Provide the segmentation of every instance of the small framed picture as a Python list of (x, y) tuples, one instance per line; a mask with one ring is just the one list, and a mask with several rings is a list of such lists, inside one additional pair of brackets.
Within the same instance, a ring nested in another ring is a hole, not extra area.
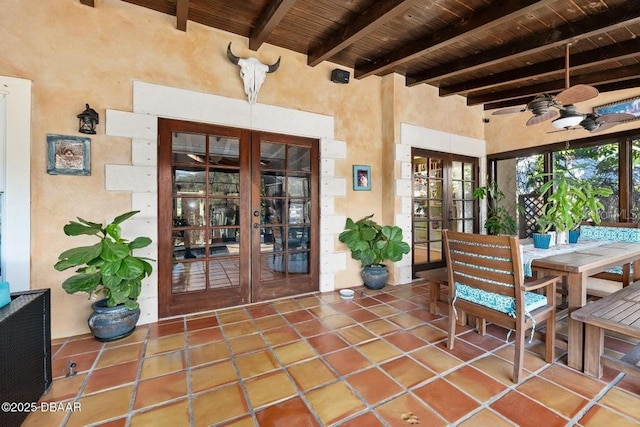
[(90, 175), (90, 138), (60, 135), (54, 134), (47, 134), (47, 173), (54, 175), (60, 174), (73, 175)]
[(353, 189), (356, 191), (371, 191), (371, 167), (367, 165), (353, 165)]

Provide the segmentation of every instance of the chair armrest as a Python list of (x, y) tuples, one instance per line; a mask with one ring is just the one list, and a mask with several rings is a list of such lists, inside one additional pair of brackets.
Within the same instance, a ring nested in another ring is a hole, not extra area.
[(559, 276), (551, 275), (547, 275), (545, 276), (525, 283), (522, 288), (526, 291), (530, 291), (538, 289), (549, 286), (550, 284), (554, 284), (560, 279)]

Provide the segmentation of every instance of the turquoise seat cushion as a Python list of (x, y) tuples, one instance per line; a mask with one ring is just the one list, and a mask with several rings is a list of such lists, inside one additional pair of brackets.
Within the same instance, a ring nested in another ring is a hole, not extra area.
[[(510, 315), (515, 316), (516, 312), (515, 299), (504, 295), (492, 293), (462, 284), (456, 282), (456, 298), (460, 298), (470, 302), (476, 303), (484, 306)], [(547, 299), (545, 295), (540, 294), (533, 292), (524, 292), (525, 308), (525, 313), (530, 313), (536, 309), (547, 305)]]
[(596, 240), (603, 240), (623, 242), (629, 242), (636, 243), (640, 242), (640, 228), (615, 227), (599, 226), (580, 226), (580, 235), (581, 239)]

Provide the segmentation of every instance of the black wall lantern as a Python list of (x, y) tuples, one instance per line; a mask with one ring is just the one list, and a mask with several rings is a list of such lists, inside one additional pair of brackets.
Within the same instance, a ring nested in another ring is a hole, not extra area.
[(77, 115), (79, 122), (79, 132), (87, 134), (96, 134), (95, 127), (99, 122), (99, 116), (97, 112), (91, 108), (90, 108), (89, 104), (86, 104), (86, 109), (81, 113)]

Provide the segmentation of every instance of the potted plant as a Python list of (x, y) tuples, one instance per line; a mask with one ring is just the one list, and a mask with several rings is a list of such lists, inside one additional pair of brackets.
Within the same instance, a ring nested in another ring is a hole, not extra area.
[[(576, 243), (580, 231), (576, 232), (582, 222), (588, 219), (596, 224), (601, 222), (599, 213), (604, 207), (597, 197), (602, 196), (608, 196), (612, 194), (612, 189), (600, 187), (593, 187), (589, 181), (573, 178), (560, 171), (552, 175), (551, 179), (541, 186), (540, 193), (544, 195), (553, 188), (553, 192), (547, 197), (548, 212), (556, 215), (556, 232), (561, 233), (570, 232), (570, 243)], [(566, 243), (567, 239), (559, 238), (559, 243)]]
[(152, 241), (147, 237), (137, 237), (131, 241), (122, 237), (120, 224), (140, 211), (131, 211), (118, 216), (106, 226), (79, 218), (77, 222), (71, 221), (64, 226), (64, 233), (69, 236), (90, 235), (96, 236), (99, 241), (93, 245), (76, 247), (65, 251), (60, 254), (54, 268), (59, 271), (76, 268), (75, 273), (63, 282), (62, 287), (69, 294), (84, 292), (88, 293), (91, 299), (101, 292), (105, 298), (92, 303), (93, 312), (88, 319), (89, 327), (96, 338), (101, 341), (111, 341), (125, 337), (131, 334), (135, 328), (140, 312), (137, 300), (141, 291), (143, 279), (153, 273), (149, 258), (137, 257), (132, 254), (132, 250), (147, 247)]
[(339, 238), (340, 242), (345, 243), (350, 250), (352, 258), (360, 261), (363, 268), (362, 275), (365, 286), (371, 289), (380, 289), (385, 286), (388, 278), (387, 266), (381, 263), (386, 260), (394, 262), (401, 260), (404, 254), (408, 254), (410, 250), (410, 245), (403, 241), (402, 230), (396, 226), (381, 226), (371, 219), (374, 215), (369, 215), (357, 221), (347, 217), (344, 231), (340, 233)]
[(516, 221), (509, 211), (505, 207), (501, 205), (506, 197), (504, 193), (500, 190), (495, 182), (491, 181), (487, 185), (476, 188), (472, 194), (473, 198), (482, 200), (488, 197), (489, 201), (487, 209), (487, 217), (484, 226), (488, 234), (495, 235), (512, 235), (516, 234), (517, 226)]
[(557, 217), (555, 212), (549, 209), (549, 205), (544, 205), (540, 216), (536, 220), (538, 227), (538, 232), (533, 234), (533, 242), (535, 248), (544, 249), (548, 249), (551, 244), (552, 235), (550, 231), (552, 227), (557, 226)]

